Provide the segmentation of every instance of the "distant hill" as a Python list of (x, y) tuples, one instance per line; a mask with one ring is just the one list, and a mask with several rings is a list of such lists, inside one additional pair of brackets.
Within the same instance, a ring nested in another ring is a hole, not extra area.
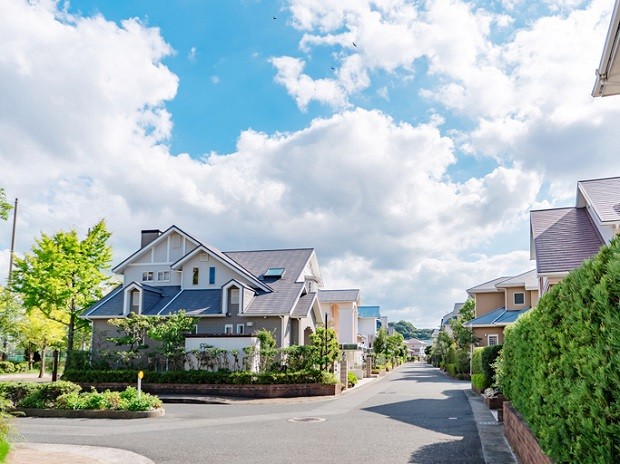
[(400, 332), (407, 341), (407, 339), (416, 338), (422, 340), (430, 340), (433, 329), (417, 329), (412, 323), (402, 320), (395, 323), (390, 321), (388, 324), (389, 327), (393, 327), (395, 331)]

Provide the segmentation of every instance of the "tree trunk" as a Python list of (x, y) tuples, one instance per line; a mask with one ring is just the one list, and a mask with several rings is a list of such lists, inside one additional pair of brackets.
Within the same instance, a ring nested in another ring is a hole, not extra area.
[(76, 314), (74, 310), (75, 308), (75, 303), (72, 299), (71, 307), (72, 305), (72, 311), (70, 317), (68, 328), (67, 339), (67, 354), (65, 364), (65, 370), (71, 368), (71, 359), (73, 350), (75, 325)]
[(41, 355), (40, 370), (38, 378), (43, 378), (43, 377), (45, 373), (45, 361), (46, 349), (46, 345), (41, 346)]

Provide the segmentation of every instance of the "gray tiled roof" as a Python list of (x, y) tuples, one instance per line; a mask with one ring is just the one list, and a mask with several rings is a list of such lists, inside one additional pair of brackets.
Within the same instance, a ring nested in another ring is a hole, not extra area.
[(142, 314), (149, 315), (156, 315), (172, 301), (174, 300), (181, 291), (181, 286), (167, 286), (157, 287), (160, 291), (157, 299), (147, 306), (145, 303), (147, 292), (146, 290), (154, 288), (154, 287), (147, 288), (143, 286), (145, 290), (143, 297), (143, 307)]
[(620, 222), (620, 177), (598, 179), (578, 181), (578, 187), (584, 195), (602, 222)]
[(518, 275), (505, 280), (497, 284), (496, 287), (500, 288), (515, 287), (519, 287), (523, 286), (527, 290), (536, 290), (538, 287), (538, 281), (536, 269), (534, 269)]
[(604, 242), (585, 208), (557, 208), (559, 209), (536, 210), (530, 212), (530, 220), (536, 258), (536, 262), (538, 274), (566, 272), (579, 267), (584, 260), (589, 258), (596, 254)]
[(463, 303), (455, 303), (454, 306), (453, 310), (442, 317), (441, 324), (440, 324), (442, 327), (446, 325), (449, 321), (458, 317), (461, 307), (465, 304)]
[(194, 316), (217, 315), (222, 314), (222, 291), (218, 289), (200, 290), (194, 288), (189, 290), (183, 290), (174, 301), (163, 310), (161, 315), (166, 315), (173, 314), (181, 310), (185, 310), (188, 315)]
[(83, 317), (96, 316), (106, 316), (115, 317), (123, 315), (123, 307), (124, 297), (122, 284), (113, 289), (99, 301), (94, 304), (85, 312)]
[(304, 287), (304, 282), (296, 282), (297, 278), (301, 275), (313, 253), (313, 249), (272, 250), (229, 252), (225, 253), (228, 257), (253, 274), (260, 277), (270, 268), (280, 267), (285, 269), (284, 275), (280, 278), (264, 278), (264, 282), (274, 291), (271, 292), (258, 292), (244, 314), (249, 315), (285, 315), (293, 312), (294, 306)]
[(466, 290), (468, 294), (480, 293), (499, 292), (497, 285), (511, 278), (509, 277), (503, 276), (484, 283), (471, 288)]
[(306, 317), (316, 299), (317, 294), (313, 292), (312, 293), (308, 293), (301, 296), (298, 301), (297, 304), (291, 314), (291, 317)]
[(348, 289), (346, 290), (319, 290), (319, 294), (318, 297), (320, 302), (328, 303), (356, 301), (359, 299), (359, 289)]

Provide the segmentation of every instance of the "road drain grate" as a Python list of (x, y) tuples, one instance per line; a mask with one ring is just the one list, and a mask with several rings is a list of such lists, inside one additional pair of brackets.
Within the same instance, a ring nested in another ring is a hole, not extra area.
[(313, 417), (296, 417), (298, 418), (294, 418), (287, 420), (290, 422), (322, 422), (326, 420), (325, 418)]

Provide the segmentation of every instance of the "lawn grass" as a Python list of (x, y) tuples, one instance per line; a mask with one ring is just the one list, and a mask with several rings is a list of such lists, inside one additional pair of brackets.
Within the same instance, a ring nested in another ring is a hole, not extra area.
[(0, 438), (0, 463), (4, 463), (8, 454), (10, 450), (10, 446), (8, 442), (3, 438)]

